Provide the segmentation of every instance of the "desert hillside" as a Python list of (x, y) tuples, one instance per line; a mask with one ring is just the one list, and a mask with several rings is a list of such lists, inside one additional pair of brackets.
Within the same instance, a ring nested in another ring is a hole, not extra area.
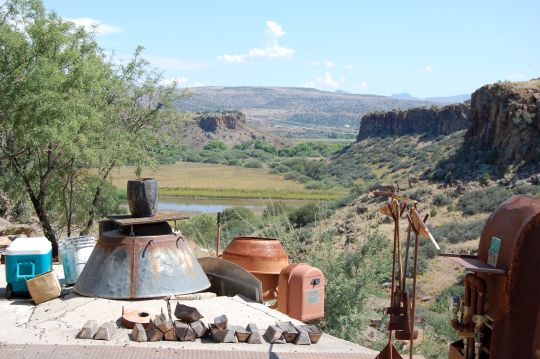
[(197, 87), (189, 89), (191, 96), (178, 102), (179, 110), (194, 112), (207, 111), (222, 111), (239, 110), (246, 114), (248, 122), (256, 123), (259, 128), (285, 131), (287, 127), (294, 127), (295, 123), (301, 125), (316, 125), (356, 129), (362, 116), (372, 112), (415, 107), (430, 106), (433, 102), (418, 100), (406, 100), (383, 96), (351, 94), (339, 92), (327, 92), (309, 88), (273, 87)]

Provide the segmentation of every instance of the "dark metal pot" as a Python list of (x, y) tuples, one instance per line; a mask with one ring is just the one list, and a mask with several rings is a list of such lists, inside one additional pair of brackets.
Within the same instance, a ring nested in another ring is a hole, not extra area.
[(158, 197), (158, 182), (156, 179), (148, 178), (137, 180), (128, 180), (127, 187), (127, 195), (130, 212), (133, 217), (151, 217), (155, 215), (157, 211)]

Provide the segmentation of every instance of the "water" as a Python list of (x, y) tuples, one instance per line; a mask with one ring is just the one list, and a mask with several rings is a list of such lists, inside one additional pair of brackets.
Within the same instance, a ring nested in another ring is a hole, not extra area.
[(244, 207), (256, 213), (262, 213), (265, 208), (270, 205), (277, 205), (281, 203), (285, 205), (298, 208), (314, 201), (311, 200), (279, 200), (257, 199), (226, 199), (204, 198), (184, 198), (160, 196), (158, 206), (158, 210), (166, 210), (183, 212), (193, 214), (207, 213), (210, 214), (216, 213), (232, 207)]

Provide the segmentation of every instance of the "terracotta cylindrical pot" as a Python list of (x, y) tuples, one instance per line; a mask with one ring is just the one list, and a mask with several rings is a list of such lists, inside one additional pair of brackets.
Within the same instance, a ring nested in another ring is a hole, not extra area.
[(288, 265), (288, 257), (279, 240), (271, 238), (255, 237), (235, 237), (223, 252), (222, 257), (242, 267), (255, 276), (261, 281), (263, 289), (263, 299), (267, 300), (276, 299), (279, 276), (282, 269)]
[(158, 182), (156, 179), (148, 178), (138, 180), (128, 180), (127, 187), (127, 195), (130, 212), (133, 217), (141, 218), (142, 217), (154, 217), (157, 211), (158, 197)]

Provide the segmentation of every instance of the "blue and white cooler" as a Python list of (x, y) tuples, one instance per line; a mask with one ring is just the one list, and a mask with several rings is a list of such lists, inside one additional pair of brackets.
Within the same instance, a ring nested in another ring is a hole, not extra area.
[(32, 237), (28, 238), (17, 238), (9, 245), (5, 252), (5, 266), (7, 286), (6, 289), (6, 297), (11, 298), (12, 294), (27, 295), (28, 291), (26, 280), (33, 278), (37, 275), (50, 271), (52, 268), (52, 247), (50, 242), (44, 237)]

